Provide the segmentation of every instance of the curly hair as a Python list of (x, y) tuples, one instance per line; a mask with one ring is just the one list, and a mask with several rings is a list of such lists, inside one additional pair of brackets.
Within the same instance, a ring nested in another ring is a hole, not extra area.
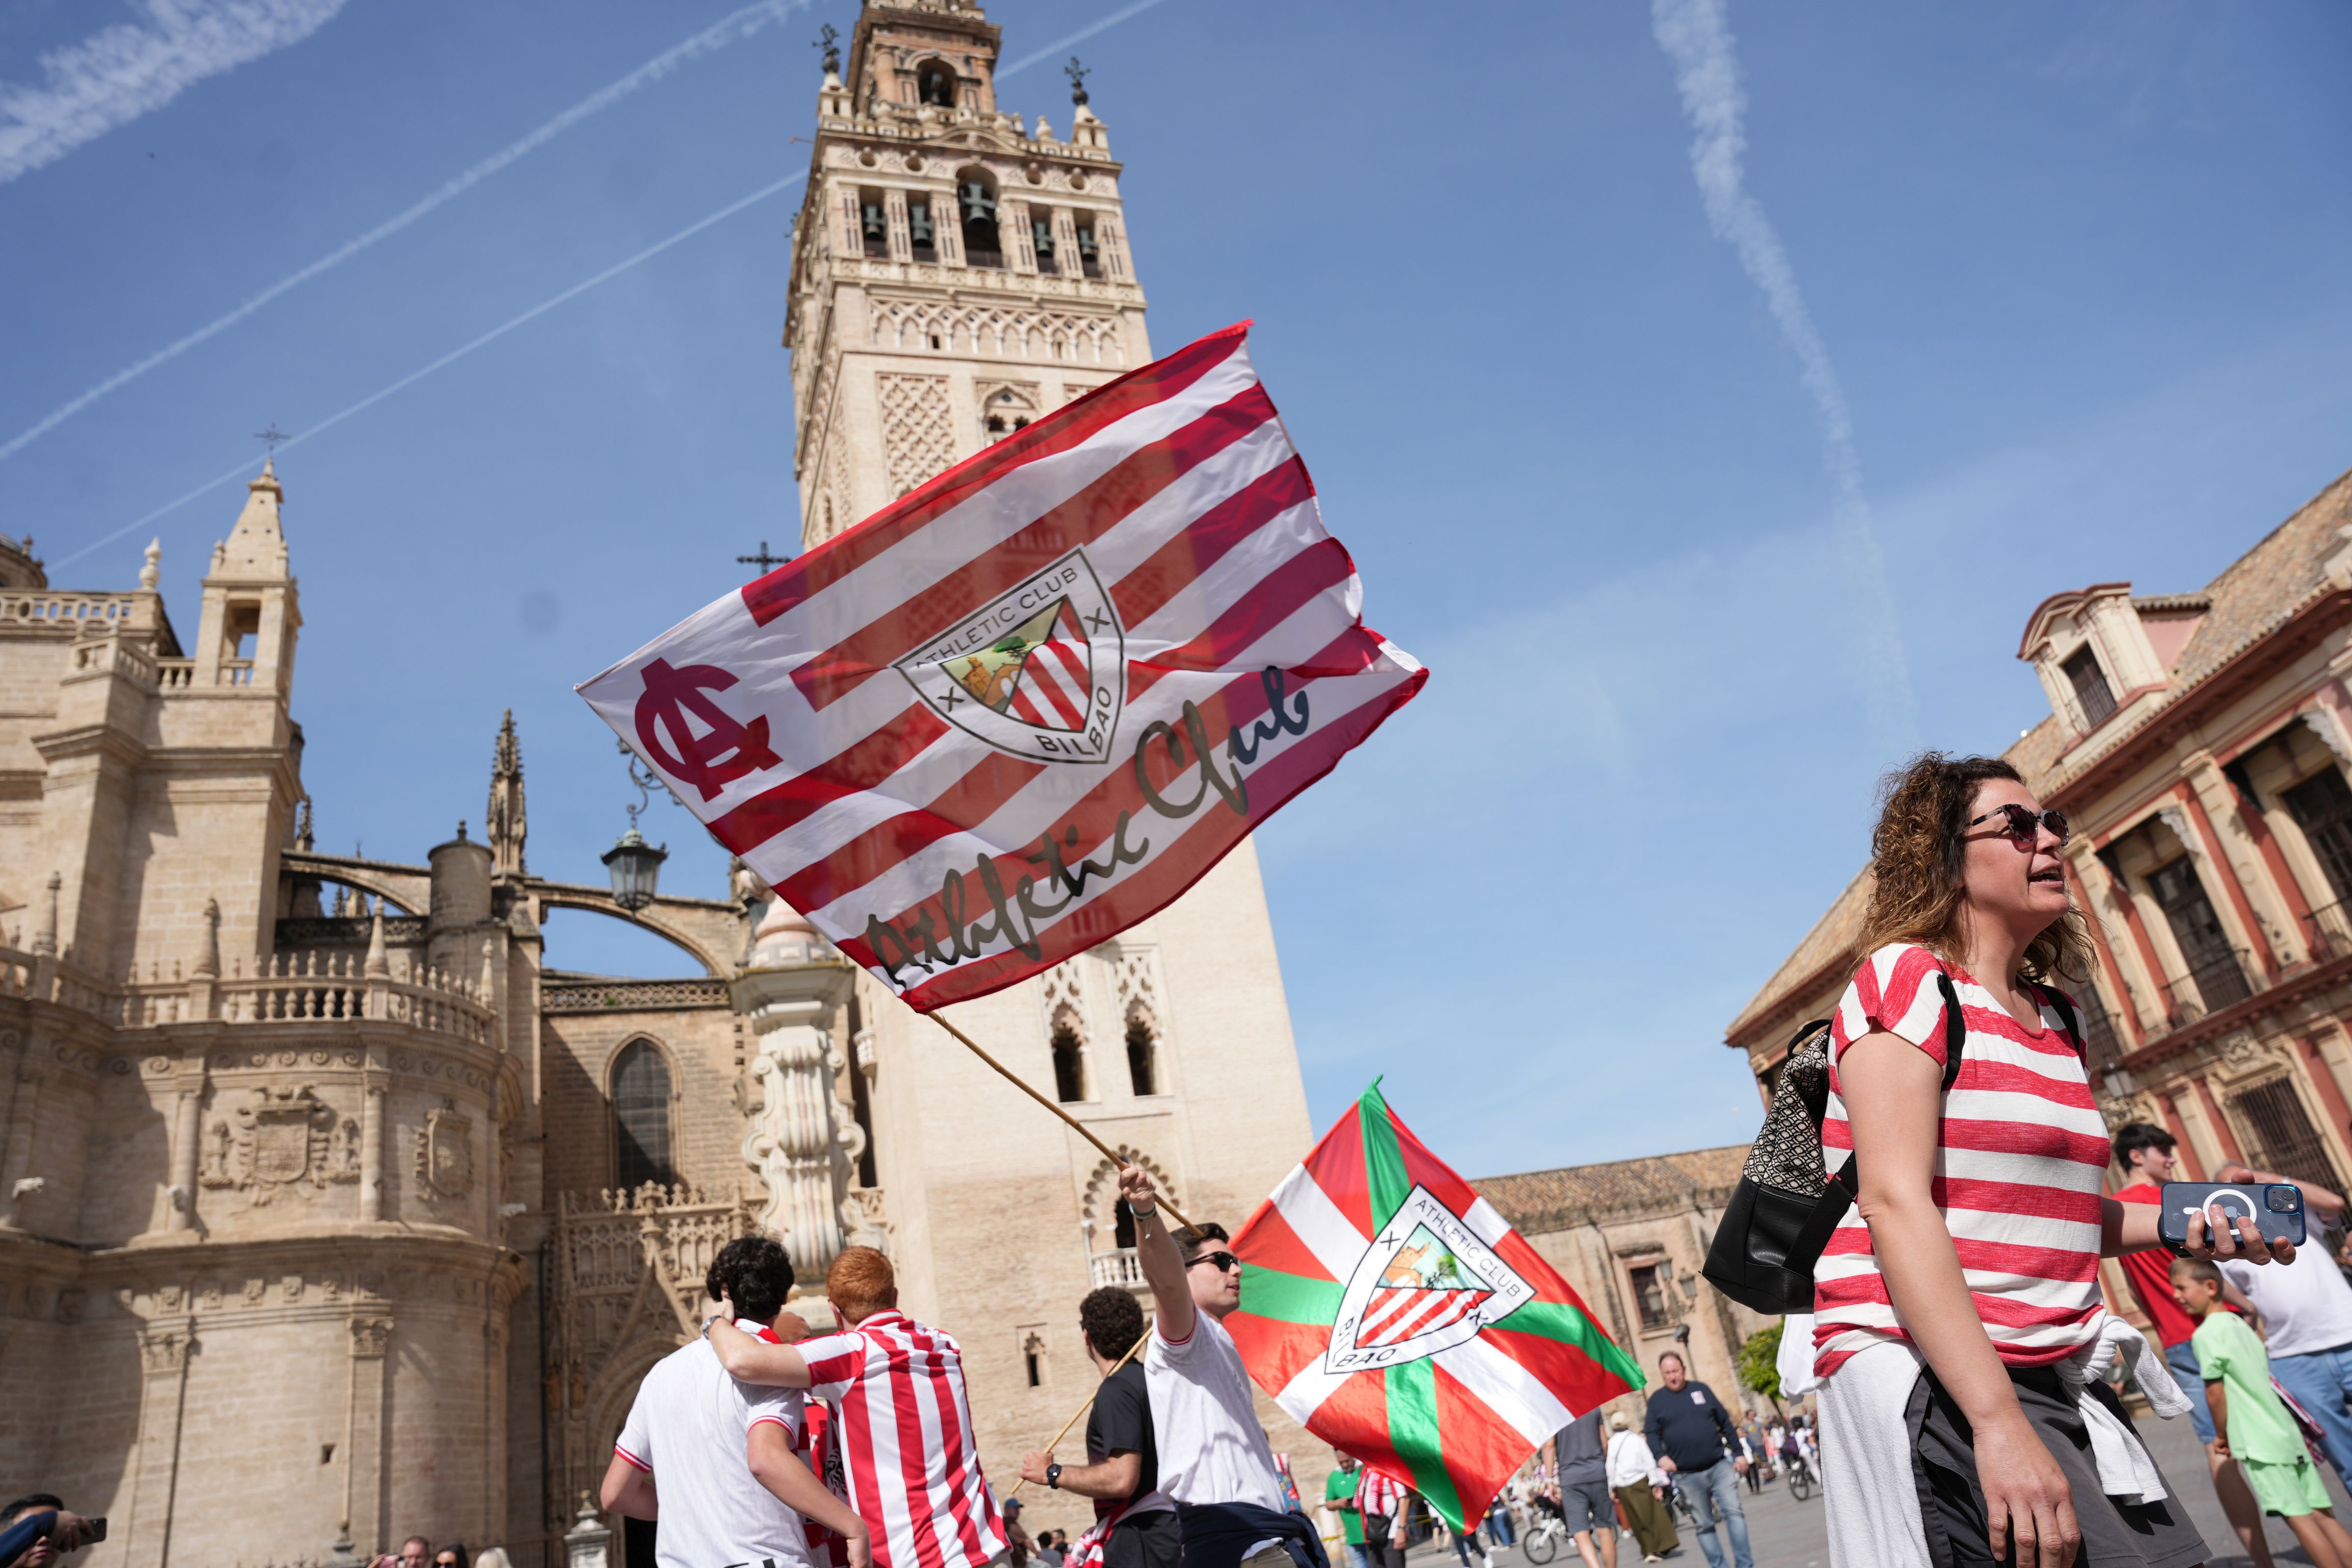
[(1129, 1290), (1115, 1287), (1102, 1287), (1089, 1293), (1080, 1303), (1080, 1323), (1095, 1353), (1115, 1359), (1124, 1354), (1144, 1332), (1145, 1322), (1140, 1305)]
[(712, 1300), (725, 1297), (732, 1300), (739, 1315), (764, 1324), (781, 1311), (794, 1282), (794, 1271), (786, 1250), (771, 1237), (738, 1237), (720, 1248), (706, 1273), (705, 1287)]
[[(1953, 757), (1933, 751), (1924, 752), (1881, 782), (1881, 813), (1872, 838), (1874, 885), (1859, 945), (1865, 955), (1891, 942), (1911, 942), (1926, 947), (1948, 963), (1958, 964), (1966, 823), (1979, 785), (1990, 780), (2024, 783), (2019, 770), (2003, 759), (1981, 756)], [(2088, 945), (2081, 914), (2071, 908), (2028, 943), (2021, 967), (2026, 978), (2052, 984), (2062, 979), (2081, 984), (2090, 973)]]

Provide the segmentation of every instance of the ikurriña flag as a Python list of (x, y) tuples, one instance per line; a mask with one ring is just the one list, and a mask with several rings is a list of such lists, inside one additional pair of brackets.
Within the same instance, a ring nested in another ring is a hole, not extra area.
[(1244, 1268), (1240, 1307), (1224, 1321), (1255, 1380), (1311, 1433), (1423, 1495), (1455, 1531), (1482, 1517), (1508, 1478), (1541, 1443), (1582, 1413), (1643, 1383), (1637, 1363), (1601, 1331), (1573, 1289), (1496, 1211), (1394, 1117), (1374, 1084), (1258, 1209), (1232, 1243)]
[(1163, 908), (1418, 691), (1426, 671), (1360, 622), (1361, 589), (1348, 552), (1324, 529), (1312, 482), (1249, 361), (1244, 323), (1213, 334), (1092, 392), (941, 474), (851, 529), (707, 607), (578, 689), (715, 836), (836, 946), (921, 1011), (986, 994), (1050, 967)]

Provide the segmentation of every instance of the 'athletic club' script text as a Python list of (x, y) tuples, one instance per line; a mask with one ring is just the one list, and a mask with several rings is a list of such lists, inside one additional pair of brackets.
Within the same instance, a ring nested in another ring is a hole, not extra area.
[[(912, 913), (888, 922), (870, 914), (866, 934), (870, 952), (896, 986), (901, 971), (912, 965), (929, 973), (982, 956), (1001, 938), (1034, 960), (1043, 955), (1037, 931), (1085, 893), (1090, 882), (1115, 879), (1122, 867), (1140, 862), (1150, 851), (1150, 839), (1130, 834), (1132, 814), (1122, 809), (1108, 842), (1106, 860), (1082, 858), (1072, 867), (1066, 854), (1080, 841), (1078, 826), (1058, 822), (1040, 837), (1037, 848), (1024, 858), (1038, 872), (1016, 876), (1009, 889), (992, 857), (980, 855), (971, 875), (953, 869), (946, 872), (935, 904), (926, 899)], [(1270, 716), (1254, 721), (1246, 737), (1238, 726), (1228, 728), (1222, 769), (1202, 714), (1189, 699), (1182, 704), (1180, 724), (1156, 721), (1139, 734), (1130, 758), (1139, 791), (1155, 816), (1175, 821), (1190, 817), (1213, 795), (1238, 816), (1247, 818), (1250, 801), (1242, 764), (1255, 763), (1261, 746), (1286, 734), (1305, 735), (1309, 729), (1307, 692), (1287, 693), (1285, 671), (1269, 666), (1260, 672)], [(1197, 763), (1199, 775), (1188, 795), (1176, 782)], [(1152, 763), (1161, 758), (1166, 771), (1155, 783)]]

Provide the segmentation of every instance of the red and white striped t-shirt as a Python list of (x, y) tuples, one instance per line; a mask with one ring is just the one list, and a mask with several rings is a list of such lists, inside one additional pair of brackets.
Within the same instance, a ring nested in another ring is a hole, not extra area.
[(959, 1347), (950, 1336), (887, 1310), (870, 1315), (846, 1332), (807, 1341), (799, 1347), (812, 1374), (811, 1394), (830, 1401), (839, 1416), (836, 1440), (845, 1461), (849, 1501), (867, 1525), (875, 1568), (980, 1568), (1006, 1546), (1002, 1517), (978, 1461)]
[[(1950, 1232), (1976, 1310), (2003, 1363), (2032, 1367), (2060, 1361), (2088, 1342), (2102, 1299), (2096, 1276), (2102, 1240), (2102, 1178), (2110, 1157), (2106, 1129), (2062, 1018), (2045, 1003), (2037, 1031), (2021, 1027), (1975, 979), (1916, 944), (1890, 944), (1869, 955), (1841, 1000), (1833, 1021), (1832, 1089), (1822, 1129), (1825, 1163), (1833, 1173), (1850, 1158), (1853, 1144), (1835, 1065), (1850, 1043), (1882, 1029), (1917, 1046), (1940, 1066), (1945, 1062), (1944, 1003), (1935, 973), (1948, 973), (1960, 1005), (1967, 1042), (1958, 1075), (1943, 1100), (1933, 1196)], [(1854, 1352), (1876, 1342), (1909, 1339), (1892, 1307), (1864, 1217), (1851, 1209), (1835, 1230), (1815, 1270), (1816, 1373), (1826, 1378)]]

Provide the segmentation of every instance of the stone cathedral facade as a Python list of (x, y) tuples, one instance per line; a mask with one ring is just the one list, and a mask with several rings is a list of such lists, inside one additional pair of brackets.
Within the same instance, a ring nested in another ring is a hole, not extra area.
[[(313, 846), (294, 668), (302, 620), (281, 482), (266, 465), (205, 574), (194, 639), (184, 645), (161, 596), (155, 550), (133, 589), (55, 588), (27, 547), (0, 537), (0, 1492), (47, 1489), (111, 1521), (103, 1568), (361, 1561), (413, 1532), (549, 1563), (601, 1475), (640, 1377), (691, 1331), (703, 1267), (727, 1238), (761, 1227), (782, 1236), (812, 1289), (844, 1244), (880, 1245), (898, 1262), (905, 1307), (963, 1342), (983, 1463), (1003, 1486), (1096, 1385), (1075, 1328), (1078, 1299), (1100, 1284), (1142, 1291), (1108, 1162), (833, 952), (749, 873), (625, 911), (606, 888), (550, 880), (529, 868), (523, 747), (511, 721), (490, 742), (487, 810), (451, 801), (452, 837), (394, 860), (322, 855)], [(805, 543), (813, 545), (983, 445), (1150, 358), (1106, 129), (1081, 100), (1066, 139), (1000, 110), (992, 88), (998, 30), (969, 4), (868, 5), (820, 89), (813, 176), (794, 241), (788, 323)], [(1236, 1226), (1309, 1145), (1308, 1121), (1257, 862), (1247, 843), (1169, 910), (1044, 976), (956, 1009), (965, 1029), (1160, 1180), (1186, 1212)], [(544, 964), (543, 924), (557, 910), (636, 921), (694, 956), (702, 978), (653, 981), (562, 973)], [(1268, 1427), (1316, 1496), (1329, 1456), (1263, 1400)], [(1086, 1505), (1053, 1492), (1033, 1499), (1032, 1525), (1083, 1526)], [(616, 1556), (650, 1562), (643, 1533), (616, 1532)]]

